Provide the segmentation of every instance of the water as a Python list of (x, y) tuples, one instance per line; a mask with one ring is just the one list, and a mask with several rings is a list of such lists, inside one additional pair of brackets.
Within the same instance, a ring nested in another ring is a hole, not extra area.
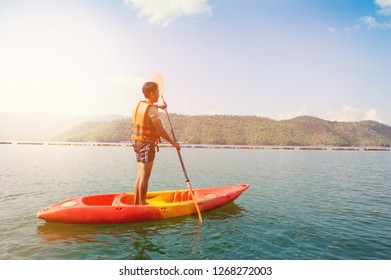
[[(197, 215), (152, 222), (118, 225), (70, 225), (46, 223), (34, 217), (38, 210), (61, 200), (81, 195), (131, 191), (136, 175), (136, 165), (132, 149), (124, 147), (33, 146), (32, 145), (0, 145), (0, 238), (0, 259), (167, 259), (253, 259), (391, 259), (391, 152), (291, 151), (204, 149), (183, 149), (182, 154), (193, 188), (248, 183), (252, 186), (234, 203), (214, 211), (203, 213), (204, 223), (199, 226)], [(158, 154), (150, 184), (150, 190), (185, 189), (186, 185), (175, 150), (163, 147)]]

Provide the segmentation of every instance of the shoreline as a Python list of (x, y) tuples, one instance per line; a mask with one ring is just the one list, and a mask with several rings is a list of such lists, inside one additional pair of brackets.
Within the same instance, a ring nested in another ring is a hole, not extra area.
[[(296, 150), (301, 151), (391, 151), (391, 147), (379, 147), (373, 146), (353, 147), (327, 146), (290, 146), (268, 145), (229, 145), (207, 144), (194, 144), (182, 143), (181, 148), (210, 149), (228, 149), (251, 150), (263, 150), (286, 151), (292, 151)], [(43, 146), (76, 146), (83, 147), (87, 146), (104, 147), (133, 147), (130, 142), (118, 143), (94, 142), (63, 142), (41, 141), (0, 141), (0, 145), (20, 145)], [(158, 148), (172, 148), (170, 144), (160, 143)]]

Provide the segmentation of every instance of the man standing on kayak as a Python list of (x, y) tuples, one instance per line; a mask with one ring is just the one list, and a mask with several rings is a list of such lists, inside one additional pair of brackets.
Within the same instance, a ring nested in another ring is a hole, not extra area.
[(163, 105), (155, 105), (159, 98), (159, 89), (157, 83), (153, 82), (146, 82), (143, 86), (142, 90), (145, 97), (145, 100), (140, 101), (134, 110), (132, 116), (132, 138), (138, 164), (138, 172), (136, 181), (134, 187), (135, 196), (134, 203), (136, 205), (147, 205), (146, 196), (148, 189), (148, 184), (154, 162), (156, 146), (161, 137), (170, 143), (176, 148), (180, 150), (180, 145), (171, 138), (162, 125), (159, 114), (157, 109), (164, 109), (168, 106), (164, 103)]

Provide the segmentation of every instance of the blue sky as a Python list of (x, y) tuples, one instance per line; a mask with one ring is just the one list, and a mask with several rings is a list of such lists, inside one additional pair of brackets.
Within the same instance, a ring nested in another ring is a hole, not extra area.
[(0, 111), (11, 113), (44, 112), (61, 116), (112, 114), (130, 115), (135, 103), (142, 97), (141, 85), (159, 72), (164, 76), (166, 89), (165, 96), (170, 112), (190, 115), (205, 114), (256, 115), (279, 119), (286, 119), (302, 115), (310, 115), (337, 121), (353, 121), (371, 119), (391, 125), (391, 0), (184, 0), (106, 0), (9, 1), (1, 0), (0, 8)]

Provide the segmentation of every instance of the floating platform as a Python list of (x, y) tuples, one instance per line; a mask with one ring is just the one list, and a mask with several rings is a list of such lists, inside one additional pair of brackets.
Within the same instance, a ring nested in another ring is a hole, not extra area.
[(332, 148), (333, 151), (360, 151), (360, 149), (358, 148), (346, 148), (338, 147), (336, 148)]
[[(382, 152), (391, 151), (391, 147), (349, 147), (341, 146), (343, 147), (323, 146), (280, 146), (266, 145), (262, 146), (252, 145), (235, 145), (213, 144), (197, 144), (181, 143), (181, 148), (184, 149), (188, 148), (193, 149), (222, 149), (245, 150), (262, 150), (285, 151), (293, 151), (297, 150), (304, 151), (377, 151)], [(21, 142), (11, 141), (0, 141), (0, 145), (1, 144), (34, 145), (39, 146), (45, 145), (52, 146), (82, 146), (105, 147), (128, 147), (133, 148), (132, 144), (128, 142), (114, 143), (84, 142), (54, 142), (28, 141)], [(158, 148), (173, 148), (170, 144), (166, 143), (160, 143)]]
[(326, 150), (328, 149), (324, 147), (300, 147), (299, 150), (304, 150), (308, 151), (309, 150), (313, 151), (314, 150), (316, 151), (323, 150), (321, 151)]
[(390, 151), (390, 148), (364, 148), (364, 151)]

